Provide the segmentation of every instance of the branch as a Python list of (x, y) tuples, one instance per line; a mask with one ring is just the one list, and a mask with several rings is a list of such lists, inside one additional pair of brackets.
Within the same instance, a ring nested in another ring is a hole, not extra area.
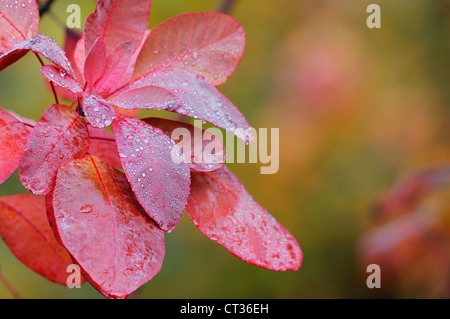
[(235, 0), (223, 0), (218, 10), (218, 12), (226, 14), (230, 14), (232, 8), (235, 3)]
[(49, 11), (51, 6), (54, 1), (55, 0), (49, 0), (43, 4), (39, 9), (39, 16), (41, 17)]
[(4, 276), (0, 270), (0, 282), (2, 282), (7, 289), (15, 299), (21, 299), (21, 297), (9, 282)]

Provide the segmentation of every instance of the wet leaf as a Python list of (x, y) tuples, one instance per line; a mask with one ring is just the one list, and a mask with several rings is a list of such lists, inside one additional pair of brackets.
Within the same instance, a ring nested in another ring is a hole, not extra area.
[(135, 66), (134, 79), (141, 77), (160, 69), (170, 69), (183, 70), (202, 77), (211, 84), (215, 86), (222, 85), (235, 70), (243, 55), (245, 44), (245, 34), (241, 25), (232, 17), (224, 14), (213, 12), (200, 12), (183, 14), (168, 20), (155, 27), (151, 32), (142, 49)]
[(67, 250), (82, 268), (86, 278), (96, 289), (109, 298), (125, 298), (159, 272), (165, 253), (164, 233), (157, 226), (145, 213), (135, 198), (124, 174), (94, 156), (87, 155), (83, 158), (70, 161), (59, 169), (55, 190), (53, 196), (53, 204), (55, 220), (60, 238)]
[(73, 263), (72, 259), (63, 246), (58, 243), (50, 226), (47, 218), (45, 202), (44, 198), (29, 194), (17, 194), (0, 198), (0, 235), (14, 255), (26, 266), (51, 281), (65, 286), (68, 277), (67, 266)]
[(100, 38), (105, 42), (107, 56), (114, 50), (113, 49), (125, 41), (131, 41), (133, 48), (137, 49), (148, 25), (151, 5), (152, 0), (99, 0), (97, 3), (96, 11), (87, 18), (85, 25), (85, 44), (86, 52), (88, 52), (96, 40)]
[(62, 105), (53, 105), (44, 114), (40, 121), (32, 130), (25, 146), (19, 169), (19, 177), (24, 187), (36, 194), (42, 195), (46, 194), (53, 189), (57, 171), (60, 166), (71, 159), (82, 157), (87, 153), (89, 145), (88, 132), (85, 120), (73, 110), (66, 106)]
[(114, 110), (112, 106), (105, 100), (98, 96), (94, 95), (89, 95), (85, 94), (83, 102), (83, 109), (91, 125), (97, 128), (104, 128), (110, 125), (115, 117)]
[(272, 216), (251, 197), (239, 180), (226, 166), (213, 173), (192, 173), (191, 193), (186, 210), (198, 228), (209, 238), (217, 242), (241, 259), (249, 263), (269, 269), (281, 271), (288, 270), (296, 270), (300, 268), (303, 257), (302, 251), (294, 237)]
[(90, 140), (89, 153), (96, 156), (100, 158), (107, 163), (113, 166), (117, 167), (121, 167), (121, 163), (117, 149), (114, 135), (108, 131), (104, 129), (96, 128), (90, 125), (88, 125)]
[(254, 139), (252, 130), (245, 118), (233, 104), (213, 86), (208, 83), (204, 80), (185, 71), (177, 70), (161, 70), (133, 82), (120, 93), (145, 87), (157, 86), (166, 89), (177, 97), (181, 101), (165, 108), (166, 110), (203, 120), (233, 133), (240, 138), (247, 142), (251, 142)]
[(101, 77), (105, 69), (106, 59), (106, 48), (105, 44), (101, 38), (100, 38), (95, 41), (86, 55), (86, 59), (84, 65), (84, 77), (90, 88), (94, 88), (95, 84)]
[(191, 171), (200, 172), (212, 172), (221, 168), (225, 162), (225, 148), (220, 139), (209, 132), (189, 124), (160, 118), (147, 118), (142, 120), (154, 127), (161, 129), (163, 133), (176, 142), (189, 164)]
[(77, 81), (72, 77), (68, 75), (63, 71), (52, 65), (46, 65), (41, 67), (40, 71), (48, 80), (52, 82), (59, 87), (68, 90), (74, 94), (81, 94), (83, 91), (81, 87)]
[(35, 1), (19, 0), (13, 2), (10, 0), (0, 0), (0, 53), (3, 53), (13, 49), (16, 44), (20, 42), (36, 35), (38, 31), (39, 17), (38, 7)]
[(30, 128), (28, 127), (17, 118), (0, 108), (0, 184), (10, 177), (18, 167), (22, 156), (24, 147), (30, 132)]
[(165, 231), (170, 231), (174, 229), (180, 219), (185, 207), (189, 193), (190, 178), (188, 165), (183, 162), (182, 155), (176, 144), (158, 129), (152, 127), (141, 120), (120, 115), (112, 124), (123, 169), (138, 200), (149, 216)]
[(124, 42), (117, 46), (106, 59), (104, 72), (98, 82), (97, 82), (95, 90), (100, 93), (103, 92), (108, 92), (116, 86), (122, 78), (127, 69), (131, 59), (133, 51), (133, 46), (131, 42)]

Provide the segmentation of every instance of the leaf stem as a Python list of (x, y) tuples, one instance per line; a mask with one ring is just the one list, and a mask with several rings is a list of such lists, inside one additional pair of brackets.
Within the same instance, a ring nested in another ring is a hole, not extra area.
[[(55, 100), (56, 104), (59, 104), (59, 100), (57, 95), (56, 90), (52, 81), (49, 81)], [(39, 55), (38, 53), (34, 52), (35, 55), (39, 61), (42, 66), (44, 66), (45, 65), (43, 61)]]
[(90, 136), (90, 139), (92, 139), (104, 141), (108, 141), (115, 142), (115, 138), (111, 138), (101, 137)]
[(6, 278), (2, 273), (0, 270), (0, 280), (4, 285), (10, 293), (15, 299), (22, 299), (21, 297), (11, 284), (9, 282)]

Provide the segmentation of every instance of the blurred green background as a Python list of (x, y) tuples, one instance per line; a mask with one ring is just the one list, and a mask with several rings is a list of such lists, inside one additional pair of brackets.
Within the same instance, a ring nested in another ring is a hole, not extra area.
[[(166, 236), (167, 252), (161, 272), (135, 295), (142, 298), (306, 298), (447, 297), (435, 289), (406, 289), (392, 285), (380, 292), (366, 287), (366, 266), (357, 253), (361, 238), (373, 225), (373, 205), (401, 174), (425, 165), (450, 162), (450, 96), (449, 76), (450, 2), (438, 0), (373, 0), (309, 1), (287, 0), (236, 0), (231, 14), (238, 19), (246, 31), (247, 43), (245, 55), (235, 74), (220, 89), (242, 112), (254, 128), (280, 128), (280, 169), (275, 175), (260, 175), (260, 164), (229, 164), (255, 199), (293, 233), (304, 251), (303, 267), (297, 272), (275, 272), (246, 264), (200, 233), (186, 215), (178, 227)], [(30, 54), (19, 62), (0, 73), (0, 106), (37, 121), (53, 100), (40, 74), (38, 61)], [(48, 282), (22, 265), (1, 241), (0, 246), (0, 266), (3, 274), (23, 298), (103, 298), (100, 294), (88, 284), (73, 290)], [(202, 0), (153, 0), (150, 27), (176, 15), (186, 12), (217, 10), (222, 1)], [(40, 31), (63, 43), (63, 30), (50, 15), (41, 19)], [(366, 8), (371, 2), (381, 5), (381, 29), (368, 29)], [(16, 174), (0, 186), (0, 196), (24, 192)], [(56, 0), (51, 11), (64, 22), (70, 0)], [(95, 9), (95, 0), (76, 1), (82, 8), (82, 21)], [(13, 297), (0, 282), (0, 299)], [(449, 275), (444, 273), (438, 279), (450, 286)], [(440, 198), (448, 202), (448, 195)]]

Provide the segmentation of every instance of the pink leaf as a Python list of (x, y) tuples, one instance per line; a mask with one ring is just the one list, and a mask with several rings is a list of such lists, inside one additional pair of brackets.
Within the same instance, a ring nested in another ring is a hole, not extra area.
[(187, 212), (198, 228), (209, 238), (217, 242), (241, 259), (249, 263), (266, 268), (279, 271), (300, 269), (303, 257), (302, 252), (295, 238), (249, 195), (245, 188), (236, 176), (225, 167), (213, 173), (193, 173), (191, 194), (188, 201)]
[(18, 167), (23, 153), (23, 149), (29, 135), (30, 129), (26, 125), (9, 113), (1, 109), (0, 110), (0, 180), (0, 184), (10, 177), (10, 176)]
[(83, 158), (68, 162), (59, 169), (53, 197), (53, 206), (56, 224), (60, 238), (66, 248), (83, 270), (86, 278), (92, 285), (104, 295), (110, 298), (125, 298), (131, 293), (156, 275), (160, 270), (165, 252), (164, 234), (146, 214), (136, 200), (124, 174), (94, 156), (87, 155)]
[(97, 3), (96, 11), (87, 18), (85, 25), (85, 46), (87, 53), (98, 38), (102, 38), (106, 46), (107, 55), (109, 55), (115, 47), (121, 44), (124, 40), (132, 42), (134, 50), (138, 48), (145, 31), (148, 25), (151, 5), (152, 0), (99, 0)]
[(129, 64), (133, 51), (132, 42), (124, 42), (116, 47), (107, 58), (106, 61), (104, 72), (99, 80), (96, 85), (96, 92), (100, 93), (107, 92), (116, 86), (122, 78)]
[(78, 40), (78, 41), (75, 47), (75, 49), (73, 55), (74, 64), (75, 66), (79, 71), (78, 80), (79, 78), (80, 83), (84, 84), (85, 81), (84, 76), (84, 71), (85, 57), (86, 59), (85, 52), (85, 46), (84, 39), (83, 37)]
[(113, 107), (105, 100), (98, 96), (92, 95), (85, 95), (83, 102), (83, 109), (91, 125), (97, 128), (103, 128), (109, 126), (112, 122), (115, 117), (115, 113)]
[(181, 102), (173, 105), (166, 110), (204, 120), (233, 133), (246, 142), (250, 142), (254, 139), (251, 128), (245, 118), (233, 104), (213, 86), (208, 83), (204, 80), (185, 71), (177, 70), (164, 70), (151, 74), (132, 83), (122, 91), (136, 89), (148, 86), (156, 86), (164, 88), (175, 95)]
[(70, 62), (66, 56), (64, 51), (59, 47), (56, 41), (46, 36), (46, 35), (39, 34), (34, 37), (26, 40), (16, 45), (16, 49), (21, 50), (31, 50), (42, 55), (61, 69), (67, 72), (67, 74), (73, 77), (75, 76)]
[(117, 86), (117, 87), (121, 87), (127, 84), (131, 79), (134, 72), (136, 62), (139, 55), (145, 42), (149, 35), (151, 31), (152, 30), (146, 30), (142, 39), (141, 42), (138, 47), (134, 52), (132, 56), (129, 64), (122, 78)]
[[(190, 166), (191, 171), (200, 172), (211, 172), (219, 169), (225, 164), (225, 148), (221, 141), (217, 137), (210, 133), (192, 125), (185, 123), (159, 118), (148, 118), (142, 120), (154, 127), (161, 129), (163, 133), (177, 143)], [(191, 137), (185, 141), (185, 134)]]
[(118, 115), (112, 126), (116, 137), (116, 141), (123, 168), (138, 200), (150, 217), (165, 231), (170, 231), (174, 229), (180, 219), (185, 207), (189, 193), (190, 178), (188, 165), (182, 161), (182, 156), (180, 151), (174, 143), (158, 129), (154, 128), (138, 119)]
[(96, 156), (100, 158), (107, 163), (113, 166), (117, 167), (121, 167), (121, 161), (118, 153), (114, 135), (108, 131), (104, 129), (96, 128), (90, 125), (88, 125), (90, 140), (89, 153)]
[(29, 51), (30, 50), (17, 50), (13, 49), (13, 50), (8, 52), (3, 55), (0, 54), (0, 71), (1, 71), (19, 60), (26, 55)]
[(241, 25), (232, 17), (224, 14), (213, 12), (201, 12), (184, 14), (165, 21), (152, 30), (142, 49), (135, 66), (134, 79), (141, 77), (160, 69), (174, 69), (183, 70), (202, 77), (211, 84), (215, 86), (223, 84), (234, 71), (242, 58), (245, 45), (245, 34)]
[[(77, 44), (80, 40), (83, 34), (79, 31), (74, 29), (66, 28), (65, 31), (65, 35), (64, 44), (63, 48), (69, 61), (70, 61), (73, 69), (77, 79), (81, 80), (80, 81), (84, 78), (81, 73), (84, 69), (78, 69), (77, 64), (75, 60), (75, 52), (77, 45)], [(84, 50), (83, 52), (83, 60), (84, 58)], [(83, 47), (84, 49), (84, 45), (83, 43)]]
[(19, 170), (20, 179), (25, 188), (36, 194), (42, 195), (46, 194), (53, 189), (57, 171), (59, 166), (72, 159), (84, 156), (87, 152), (89, 145), (87, 126), (83, 118), (74, 111), (68, 107), (63, 105), (53, 105), (44, 114), (40, 121), (31, 132), (25, 147)]
[(27, 39), (19, 43), (11, 50), (0, 57), (0, 71), (2, 70), (16, 61), (26, 54), (29, 50), (42, 55), (57, 66), (59, 68), (65, 71), (70, 76), (74, 77), (74, 72), (69, 61), (65, 55), (65, 53), (58, 45), (56, 41), (42, 34), (38, 34), (32, 38)]
[(47, 218), (45, 202), (44, 198), (28, 194), (19, 194), (0, 198), (0, 235), (4, 240), (7, 246), (22, 263), (37, 273), (45, 277), (51, 281), (65, 286), (68, 277), (67, 266), (74, 263), (65, 249), (58, 243), (50, 226)]
[(38, 7), (35, 1), (18, 0), (13, 3), (11, 0), (0, 0), (0, 53), (9, 51), (14, 48), (15, 45), (20, 42), (36, 35), (38, 31), (39, 17)]
[(75, 94), (81, 94), (83, 91), (80, 85), (75, 79), (68, 75), (63, 71), (59, 69), (52, 65), (46, 65), (41, 67), (40, 71), (48, 80), (52, 82), (58, 86), (68, 90)]
[(174, 94), (167, 90), (157, 86), (147, 86), (136, 89), (127, 91), (109, 100), (111, 104), (121, 108), (130, 110), (139, 108), (142, 109), (170, 109), (173, 105), (177, 105), (179, 103), (179, 99)]
[(105, 69), (106, 52), (106, 48), (105, 44), (101, 38), (96, 40), (87, 54), (84, 66), (84, 77), (90, 88), (94, 88), (95, 84), (101, 77)]

